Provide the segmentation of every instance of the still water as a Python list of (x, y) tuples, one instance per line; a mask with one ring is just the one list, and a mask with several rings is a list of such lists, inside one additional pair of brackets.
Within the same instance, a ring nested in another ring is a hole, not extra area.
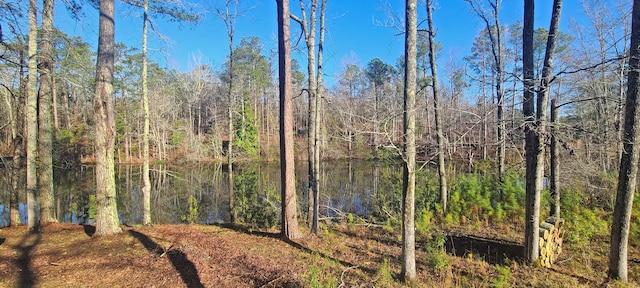
[[(280, 173), (278, 163), (273, 162), (234, 163), (233, 194), (229, 193), (228, 169), (226, 165), (214, 164), (187, 166), (156, 165), (151, 167), (152, 199), (152, 222), (160, 224), (187, 223), (219, 223), (228, 221), (231, 210), (240, 221), (266, 226), (274, 226), (278, 221), (280, 205)], [(383, 209), (399, 194), (401, 166), (396, 164), (382, 164), (369, 161), (327, 161), (322, 164), (320, 181), (320, 218), (335, 218), (349, 213), (360, 216), (384, 214)], [(55, 212), (60, 222), (75, 223), (91, 223), (95, 217), (95, 177), (93, 166), (83, 166), (70, 170), (56, 170), (54, 174)], [(118, 165), (116, 169), (117, 199), (120, 222), (131, 226), (142, 222), (141, 165)], [(296, 181), (299, 217), (306, 217), (308, 196), (307, 168), (306, 163), (298, 163), (296, 170)], [(2, 177), (0, 184), (0, 227), (7, 225), (10, 184), (8, 170), (0, 170)], [(21, 219), (26, 222), (25, 192), (21, 191), (19, 197)]]

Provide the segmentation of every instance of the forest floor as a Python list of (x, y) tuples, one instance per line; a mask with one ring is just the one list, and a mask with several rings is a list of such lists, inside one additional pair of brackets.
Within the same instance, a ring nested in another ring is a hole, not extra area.
[[(68, 224), (50, 224), (37, 233), (28, 233), (26, 226), (0, 229), (0, 287), (399, 287), (403, 286), (399, 280), (401, 247), (398, 232), (390, 232), (381, 228), (341, 224), (324, 225), (319, 237), (311, 235), (293, 242), (282, 240), (277, 230), (254, 230), (244, 226), (166, 225), (123, 227), (123, 232), (113, 236), (93, 237), (94, 227)], [(408, 285), (415, 287), (625, 287), (619, 283), (606, 281), (608, 245), (596, 245), (579, 251), (566, 247), (556, 264), (550, 269), (523, 264), (519, 257), (522, 252), (518, 230), (472, 226), (446, 230), (446, 249), (436, 257), (425, 251), (426, 240), (417, 236), (417, 281)], [(640, 282), (640, 264), (638, 247), (631, 246), (630, 254), (629, 286), (636, 287)], [(607, 239), (595, 239), (593, 243), (601, 243)]]

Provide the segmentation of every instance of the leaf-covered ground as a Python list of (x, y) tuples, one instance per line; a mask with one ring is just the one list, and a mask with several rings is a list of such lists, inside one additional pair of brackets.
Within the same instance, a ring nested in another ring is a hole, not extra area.
[[(113, 236), (91, 238), (93, 227), (68, 224), (50, 224), (38, 233), (28, 233), (25, 227), (3, 228), (0, 232), (0, 287), (337, 287), (402, 287), (396, 276), (400, 273), (400, 244), (397, 232), (389, 232), (377, 227), (356, 226), (343, 224), (326, 226), (319, 237), (309, 236), (294, 242), (283, 241), (276, 231), (258, 231), (242, 226), (160, 225), (146, 227), (123, 227), (123, 232)], [(552, 269), (524, 265), (513, 254), (520, 250), (516, 232), (507, 230), (459, 228), (448, 232), (447, 251), (438, 258), (426, 252), (427, 237), (418, 237), (418, 281), (409, 286), (422, 287), (577, 287), (620, 286), (606, 281), (606, 250), (594, 246), (595, 251), (574, 251), (568, 247)], [(639, 276), (638, 250), (633, 246), (630, 255), (630, 286), (638, 285)]]

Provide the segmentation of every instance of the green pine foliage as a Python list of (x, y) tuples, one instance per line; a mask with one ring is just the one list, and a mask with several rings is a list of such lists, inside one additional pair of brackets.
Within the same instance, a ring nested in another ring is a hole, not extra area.
[(258, 152), (258, 133), (257, 128), (254, 124), (254, 111), (249, 105), (245, 105), (245, 109), (241, 112), (243, 117), (236, 117), (234, 122), (234, 129), (236, 133), (234, 141), (234, 146), (238, 148), (247, 155), (251, 157), (257, 156)]
[(524, 180), (514, 175), (505, 175), (502, 183), (499, 183), (494, 177), (472, 173), (461, 175), (454, 179), (449, 192), (449, 206), (446, 215), (444, 215), (444, 224), (458, 224), (469, 221), (474, 222), (489, 222), (497, 224), (502, 223), (506, 220), (512, 221), (520, 219), (524, 212), (523, 206), (525, 193)]
[(54, 166), (68, 168), (79, 164), (81, 155), (85, 154), (85, 146), (88, 141), (87, 138), (87, 125), (83, 123), (74, 126), (69, 129), (60, 129), (58, 135), (54, 140), (54, 147), (53, 160)]
[(279, 215), (280, 211), (278, 206), (279, 200), (279, 196), (274, 185), (259, 186), (259, 178), (258, 170), (256, 165), (248, 165), (239, 170), (237, 175), (234, 179), (235, 203), (235, 209), (238, 217), (238, 221), (260, 228), (271, 228), (275, 226), (279, 223)]
[(570, 227), (565, 234), (565, 240), (573, 246), (580, 248), (587, 248), (595, 236), (604, 237), (610, 233), (606, 215), (609, 214), (601, 208), (595, 208), (585, 205), (585, 195), (579, 191), (570, 189), (561, 192), (561, 216), (565, 219), (567, 227)]
[[(500, 224), (505, 222), (522, 221), (524, 197), (525, 193), (524, 179), (514, 174), (505, 175), (502, 184), (492, 176), (475, 173), (462, 174), (454, 178), (451, 182), (449, 193), (449, 202), (446, 214), (442, 209), (438, 187), (438, 181), (436, 175), (430, 171), (421, 170), (417, 172), (416, 195), (416, 206), (418, 210), (416, 221), (418, 231), (424, 233), (429, 230), (429, 226), (439, 221), (443, 224), (448, 225), (466, 224), (467, 222)], [(375, 221), (380, 222), (393, 223), (395, 219), (400, 219), (402, 182), (401, 171), (386, 169), (380, 176), (380, 191), (395, 191), (373, 195), (370, 200), (372, 209), (370, 217)], [(391, 222), (386, 220), (392, 218)]]
[(511, 278), (511, 270), (510, 266), (508, 266), (496, 265), (495, 268), (498, 273), (498, 277), (493, 280), (493, 286), (498, 288), (507, 287), (512, 287)]
[(188, 214), (181, 217), (182, 221), (192, 224), (197, 223), (199, 218), (199, 204), (198, 200), (195, 195), (189, 195), (188, 200)]
[(426, 261), (428, 266), (435, 270), (439, 272), (443, 272), (450, 268), (450, 260), (448, 255), (445, 249), (446, 236), (443, 232), (436, 231), (430, 235), (429, 239), (425, 242), (426, 257)]

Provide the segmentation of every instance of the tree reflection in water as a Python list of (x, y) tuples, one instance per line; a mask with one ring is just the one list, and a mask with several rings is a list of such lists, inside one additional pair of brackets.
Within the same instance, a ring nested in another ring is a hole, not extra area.
[[(193, 223), (210, 224), (226, 222), (229, 218), (229, 201), (226, 171), (220, 163), (184, 166), (153, 165), (150, 170), (152, 185), (152, 222), (160, 224)], [(363, 161), (324, 161), (321, 170), (320, 216), (325, 220), (345, 217), (349, 214), (357, 216), (384, 216), (384, 209), (395, 210), (399, 181), (400, 166), (388, 163), (379, 164)], [(278, 163), (268, 162), (251, 162), (247, 163), (236, 163), (234, 169), (234, 208), (239, 221), (258, 227), (275, 227), (279, 220), (280, 173)], [(91, 224), (94, 216), (95, 174), (93, 166), (85, 165), (73, 169), (56, 170), (54, 174), (56, 205), (56, 214), (61, 222), (83, 224)], [(116, 170), (117, 196), (120, 222), (127, 225), (136, 225), (142, 223), (141, 165), (118, 165)], [(299, 163), (296, 172), (300, 211), (308, 211), (306, 204), (307, 171), (303, 163)], [(0, 200), (1, 224), (8, 221), (9, 190), (5, 181), (0, 181)]]

